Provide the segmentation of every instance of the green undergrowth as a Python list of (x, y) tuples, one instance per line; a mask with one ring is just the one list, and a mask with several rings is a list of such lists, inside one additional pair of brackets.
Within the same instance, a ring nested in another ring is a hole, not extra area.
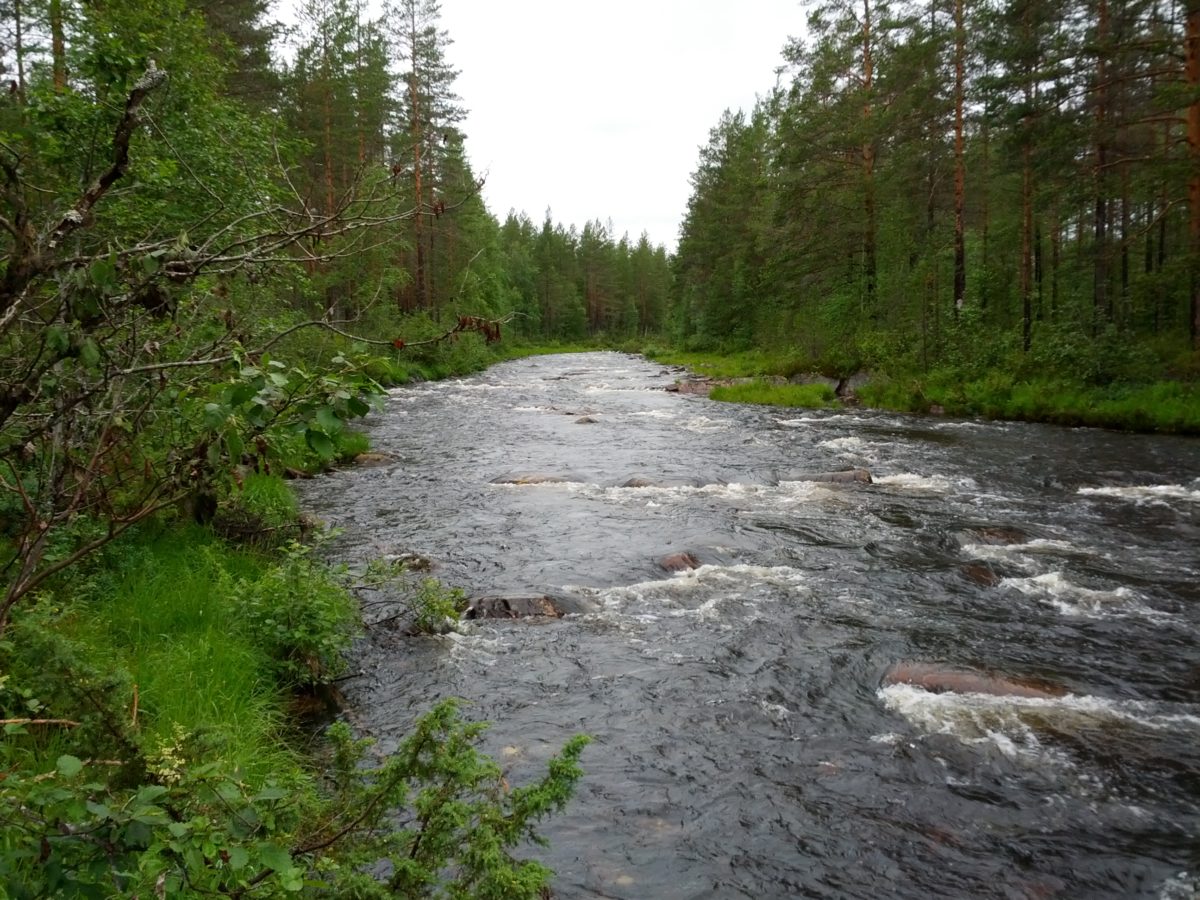
[[(887, 366), (874, 369), (870, 382), (857, 391), (859, 400), (867, 406), (913, 412), (939, 411), (952, 415), (1042, 422), (1072, 426), (1093, 426), (1143, 432), (1200, 434), (1200, 390), (1194, 380), (1113, 380), (1106, 384), (1087, 383), (1077, 378), (1030, 374), (1027, 365), (1024, 372), (952, 368), (917, 374), (893, 374)], [(712, 379), (786, 377), (802, 372), (819, 371), (823, 367), (810, 365), (800, 355), (756, 350), (727, 354), (687, 352), (648, 347), (644, 353), (657, 362), (682, 366)], [(832, 406), (832, 392), (824, 385), (774, 385), (764, 382), (715, 387), (709, 396), (717, 400), (785, 406)]]
[[(0, 643), (0, 717), (6, 721), (0, 749), (0, 896), (13, 898), (169, 896), (296, 897), (542, 897), (551, 872), (513, 853), (536, 837), (535, 823), (565, 805), (579, 777), (585, 737), (570, 739), (539, 781), (510, 789), (499, 766), (477, 749), (484, 725), (464, 719), (454, 701), (443, 702), (418, 719), (396, 753), (381, 756), (339, 723), (312, 750), (296, 701), (320, 691), (345, 669), (344, 652), (360, 626), (349, 573), (327, 567), (297, 540), (232, 544), (218, 536), (214, 527), (167, 521), (144, 525), (108, 546), (30, 603), (17, 607)], [(234, 507), (266, 529), (296, 523), (296, 501), (280, 476), (251, 473), (221, 504), (222, 514)], [(426, 579), (421, 594), (457, 604), (461, 595)], [(391, 860), (391, 877), (379, 878), (379, 861)]]
[(823, 408), (840, 406), (833, 389), (825, 384), (773, 384), (765, 382), (748, 383), (714, 387), (709, 396), (714, 400), (729, 402), (804, 408)]
[(858, 392), (866, 405), (903, 411), (927, 412), (939, 408), (947, 414), (1052, 423), (1073, 426), (1093, 426), (1144, 432), (1200, 434), (1200, 392), (1194, 384), (1168, 381), (1145, 384), (1113, 384), (1102, 387), (1057, 380), (1019, 380), (998, 372), (975, 380), (960, 380), (951, 371), (922, 376), (875, 379)]
[(817, 370), (808, 358), (800, 354), (787, 351), (748, 350), (729, 354), (673, 350), (655, 346), (647, 346), (643, 351), (646, 356), (659, 363), (684, 367), (703, 376), (716, 379), (748, 377), (777, 376), (788, 377)]

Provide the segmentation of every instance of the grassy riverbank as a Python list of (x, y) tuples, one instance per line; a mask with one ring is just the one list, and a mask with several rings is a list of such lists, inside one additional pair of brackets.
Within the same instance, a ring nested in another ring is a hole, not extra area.
[[(967, 373), (954, 369), (944, 369), (923, 373), (874, 373), (856, 395), (864, 405), (900, 411), (1112, 428), (1140, 432), (1200, 435), (1200, 387), (1193, 379), (1127, 380), (1098, 385), (1062, 376), (1002, 372)], [(800, 356), (755, 350), (731, 354), (677, 352), (648, 348), (646, 353), (657, 362), (682, 366), (712, 379), (763, 378), (763, 382), (715, 387), (710, 396), (716, 400), (786, 406), (823, 406), (835, 403), (831, 392), (818, 385), (773, 384), (764, 379), (792, 377), (812, 370)]]
[[(312, 744), (308, 715), (325, 712), (326, 686), (344, 670), (344, 653), (361, 625), (351, 577), (317, 561), (305, 545), (320, 529), (302, 516), (290, 486), (277, 472), (315, 472), (369, 449), (367, 436), (331, 421), (328, 446), (285, 433), (274, 436), (254, 467), (241, 465), (207, 502), (163, 510), (49, 581), (31, 600), (15, 606), (0, 643), (0, 707), (5, 729), (0, 758), (6, 788), (0, 800), (0, 897), (169, 895), (419, 897), (453, 885), (457, 896), (538, 897), (551, 873), (512, 854), (536, 821), (565, 804), (578, 777), (583, 738), (569, 742), (541, 781), (509, 793), (498, 765), (475, 750), (482, 726), (460, 719), (454, 704), (441, 703), (422, 718), (396, 754), (381, 761), (341, 725)], [(360, 369), (385, 385), (466, 374), (497, 360), (535, 353), (539, 348), (490, 347), (471, 335), (423, 354), (360, 355)], [(352, 348), (310, 340), (301, 356), (313, 371)], [(397, 816), (420, 792), (427, 812), (406, 829), (395, 826)], [(80, 520), (62, 539), (78, 544), (105, 526)], [(367, 874), (376, 860), (397, 859), (394, 875), (384, 884)]]

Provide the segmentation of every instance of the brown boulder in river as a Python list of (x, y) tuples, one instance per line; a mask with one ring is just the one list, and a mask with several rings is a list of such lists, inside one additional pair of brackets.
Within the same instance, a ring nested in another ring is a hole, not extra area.
[(669, 572), (680, 572), (695, 569), (701, 567), (701, 562), (692, 554), (688, 552), (679, 552), (662, 557), (658, 562), (658, 565)]
[(987, 587), (993, 587), (1000, 583), (1001, 577), (989, 566), (983, 563), (975, 562), (963, 565), (960, 571), (966, 579), (979, 585)]
[(914, 662), (901, 662), (892, 666), (884, 676), (883, 685), (908, 684), (936, 693), (950, 692), (957, 693), (971, 693), (1039, 699), (1051, 699), (1065, 695), (1067, 691), (1060, 686), (1032, 679), (1022, 679), (955, 668), (934, 664)]

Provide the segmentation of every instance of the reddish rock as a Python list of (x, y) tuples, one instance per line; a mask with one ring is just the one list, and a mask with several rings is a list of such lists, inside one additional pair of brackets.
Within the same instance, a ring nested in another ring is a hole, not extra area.
[(901, 662), (894, 665), (883, 677), (883, 685), (908, 684), (933, 692), (976, 693), (991, 695), (1041, 699), (1052, 699), (1067, 694), (1066, 688), (1035, 679), (1017, 678), (920, 662)]
[(982, 563), (968, 563), (961, 568), (961, 572), (965, 578), (981, 586), (992, 587), (1000, 583), (1001, 577), (987, 565)]
[(658, 565), (669, 572), (677, 572), (691, 570), (699, 568), (702, 564), (694, 555), (688, 552), (679, 552), (662, 557), (658, 562)]
[(980, 543), (991, 545), (1010, 545), (1028, 542), (1028, 535), (1016, 527), (998, 526), (985, 526), (978, 528), (971, 529), (969, 533)]

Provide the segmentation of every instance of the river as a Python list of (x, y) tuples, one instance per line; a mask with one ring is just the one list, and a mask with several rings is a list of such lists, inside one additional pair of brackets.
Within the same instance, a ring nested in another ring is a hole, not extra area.
[[(459, 634), (410, 638), (384, 626), (367, 628), (345, 689), (360, 726), (390, 747), (437, 697), (463, 697), (469, 715), (493, 722), (483, 744), (520, 784), (540, 773), (548, 756), (575, 732), (593, 735), (576, 798), (541, 829), (552, 845), (532, 852), (555, 870), (559, 898), (843, 897), (1184, 898), (1200, 893), (1200, 441), (1087, 429), (907, 416), (867, 410), (812, 411), (732, 405), (662, 390), (680, 375), (633, 355), (594, 352), (504, 362), (475, 377), (396, 389), (369, 423), (373, 445), (394, 462), (339, 472), (304, 485), (304, 506), (342, 532), (332, 552), (351, 562), (412, 552), (433, 560), (437, 577), (472, 594), (548, 593), (573, 611), (561, 619), (465, 622)], [(1057, 685), (1062, 696), (1002, 696), (891, 683), (887, 673), (904, 660)], [(874, 484), (829, 484), (794, 479), (850, 467), (869, 468)], [(492, 479), (523, 471), (576, 479), (544, 484), (494, 484)], [(702, 567), (671, 575), (657, 561), (684, 550)], [(636, 476), (656, 486), (621, 487)]]

